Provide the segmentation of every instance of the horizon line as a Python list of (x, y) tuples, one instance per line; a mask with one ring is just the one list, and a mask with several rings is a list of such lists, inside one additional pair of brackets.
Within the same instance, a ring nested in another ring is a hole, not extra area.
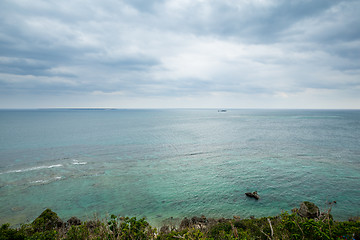
[(206, 107), (200, 108), (202, 107), (190, 107), (192, 108), (186, 107), (177, 107), (173, 108), (169, 107), (157, 108), (156, 107), (152, 108), (141, 108), (137, 107), (131, 108), (124, 108), (104, 107), (43, 107), (39, 108), (0, 108), (0, 110), (360, 110), (360, 108), (262, 108), (250, 107), (248, 108), (244, 107), (240, 108), (236, 108)]

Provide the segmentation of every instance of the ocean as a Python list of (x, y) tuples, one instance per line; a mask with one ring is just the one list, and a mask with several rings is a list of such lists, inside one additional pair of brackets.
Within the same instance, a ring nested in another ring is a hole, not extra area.
[[(332, 206), (332, 214), (336, 220), (345, 220), (351, 216), (360, 215), (360, 110), (255, 110), (247, 109), (219, 112), (215, 109), (135, 110), (115, 109), (46, 109), (42, 110), (0, 110), (0, 223), (17, 224), (31, 222), (46, 208), (52, 208), (64, 221), (74, 215), (86, 221), (95, 217), (104, 218), (112, 214), (124, 216), (144, 217), (155, 226), (193, 216), (220, 217), (231, 218), (235, 215), (242, 218), (275, 215), (299, 206), (302, 201), (312, 201), (325, 211), (330, 207), (329, 202), (336, 201)], [(246, 197), (244, 192), (257, 191), (260, 196), (258, 201)]]

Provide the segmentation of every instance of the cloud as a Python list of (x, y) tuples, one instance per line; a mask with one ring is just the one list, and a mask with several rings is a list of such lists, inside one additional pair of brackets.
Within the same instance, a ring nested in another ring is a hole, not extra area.
[[(125, 1), (107, 0), (99, 2), (71, 1), (35, 1), (5, 0), (0, 3), (0, 85), (3, 96), (19, 93), (28, 96), (27, 105), (35, 94), (47, 95), (50, 106), (53, 94), (66, 96), (70, 100), (72, 95), (80, 95), (88, 99), (88, 104), (95, 104), (100, 96), (108, 100), (102, 104), (115, 106), (118, 101), (129, 104), (134, 103), (148, 105), (149, 101), (154, 104), (179, 107), (182, 98), (186, 107), (193, 101), (195, 105), (211, 107), (220, 104), (242, 107), (251, 106), (259, 107), (284, 106), (288, 108), (299, 107), (299, 96), (316, 99), (316, 95), (328, 94), (343, 100), (343, 107), (348, 106), (347, 93), (355, 103), (359, 103), (359, 98), (352, 93), (360, 86), (360, 65), (357, 54), (360, 50), (360, 19), (357, 14), (360, 10), (360, 3), (356, 1), (291, 1), (279, 0), (267, 1), (189, 0)], [(3, 97), (0, 107), (7, 107), (8, 101)], [(280, 99), (286, 99), (286, 103), (279, 104)], [(18, 99), (18, 107), (25, 101)], [(68, 106), (78, 104), (66, 102)], [(54, 106), (61, 100), (54, 100)]]

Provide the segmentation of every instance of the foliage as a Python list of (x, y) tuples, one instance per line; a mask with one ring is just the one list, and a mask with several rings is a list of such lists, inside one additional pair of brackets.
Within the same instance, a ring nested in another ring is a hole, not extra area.
[(155, 232), (147, 221), (145, 221), (145, 218), (138, 220), (134, 217), (131, 218), (127, 217), (118, 217), (114, 215), (111, 215), (111, 218), (109, 222), (108, 220), (109, 229), (111, 230), (111, 234), (109, 234), (109, 238), (112, 239), (133, 239), (131, 240), (140, 239), (152, 239), (154, 236)]
[(255, 219), (227, 219), (208, 221), (206, 225), (193, 224), (187, 227), (178, 230), (174, 228), (164, 231), (157, 232), (144, 218), (139, 219), (112, 215), (107, 221), (93, 220), (78, 225), (69, 226), (65, 224), (58, 225), (59, 221), (57, 215), (50, 210), (46, 210), (31, 224), (23, 225), (17, 229), (11, 228), (9, 224), (2, 225), (0, 229), (0, 240), (15, 239), (13, 240), (28, 239), (66, 239), (71, 240), (94, 239), (127, 239), (131, 240), (150, 239), (156, 239), (160, 240), (171, 239), (187, 239), (191, 240), (204, 239), (226, 239), (230, 240), (235, 239), (292, 239), (296, 240), (301, 239), (360, 239), (360, 221), (350, 221), (340, 222), (334, 221), (330, 214), (324, 215), (318, 219), (310, 219), (301, 217), (295, 213), (289, 214), (286, 212), (274, 217), (261, 218)]
[(208, 234), (210, 238), (217, 239), (228, 239), (230, 238), (232, 229), (231, 222), (221, 222), (223, 223), (219, 223), (211, 227)]
[(57, 231), (53, 230), (46, 230), (48, 231), (40, 232), (35, 232), (35, 233), (31, 235), (26, 238), (28, 240), (54, 240), (58, 238), (58, 234)]
[(10, 224), (3, 224), (0, 229), (0, 240), (4, 240), (9, 239), (18, 240), (25, 239), (25, 235), (24, 232), (20, 231), (19, 230), (10, 228)]
[(87, 225), (81, 224), (83, 225), (75, 226), (71, 226), (67, 233), (66, 234), (66, 239), (71, 240), (89, 239), (90, 235), (90, 231), (89, 230), (86, 226)]
[(32, 224), (33, 229), (37, 232), (49, 230), (53, 230), (52, 229), (61, 227), (63, 224), (62, 220), (59, 218), (57, 214), (49, 209), (47, 209), (41, 213), (40, 216), (35, 219)]

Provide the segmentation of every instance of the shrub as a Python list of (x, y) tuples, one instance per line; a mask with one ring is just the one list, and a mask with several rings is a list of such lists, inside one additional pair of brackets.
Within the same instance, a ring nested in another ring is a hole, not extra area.
[(46, 230), (48, 231), (40, 232), (36, 232), (25, 239), (30, 240), (54, 240), (58, 238), (58, 232), (54, 230)]
[(337, 222), (332, 219), (330, 215), (326, 215), (322, 218), (316, 219), (311, 219), (299, 216), (295, 213), (289, 214), (286, 212), (274, 217), (254, 219), (232, 220), (227, 219), (211, 220), (206, 220), (205, 217), (201, 218), (201, 225), (196, 224), (185, 228), (181, 227), (177, 230), (173, 228), (162, 231), (156, 236), (156, 232), (144, 218), (139, 219), (126, 217), (119, 217), (115, 215), (111, 215), (110, 220), (103, 222), (99, 220), (93, 220), (69, 227), (62, 223), (56, 214), (49, 209), (47, 209), (37, 218), (30, 224), (26, 224), (16, 229), (10, 228), (10, 224), (3, 224), (0, 229), (0, 240), (18, 240), (27, 239), (31, 240), (40, 239), (67, 239), (71, 240), (94, 239), (127, 239), (131, 240), (150, 239), (156, 239), (160, 240), (171, 239), (189, 239), (193, 240), (198, 239), (226, 239), (230, 240), (235, 239), (328, 239), (360, 239), (360, 221), (356, 220), (343, 222)]
[(32, 224), (31, 224), (35, 232), (50, 230), (54, 230), (53, 229), (62, 227), (63, 223), (63, 221), (59, 218), (57, 214), (49, 209), (47, 209), (41, 213), (40, 216), (35, 219)]
[(25, 236), (24, 232), (19, 231), (16, 229), (14, 229), (10, 228), (10, 224), (3, 224), (0, 229), (0, 240), (8, 240), (6, 239), (20, 240), (25, 239), (26, 236)]
[(228, 237), (231, 235), (232, 231), (232, 227), (230, 222), (221, 222), (211, 227), (209, 231), (209, 236), (214, 239), (229, 239)]
[(108, 225), (111, 232), (109, 234), (109, 238), (111, 238), (118, 239), (116, 238), (125, 239), (133, 239), (131, 240), (140, 239), (152, 239), (154, 236), (155, 232), (144, 218), (137, 220), (136, 217), (128, 218), (130, 217), (118, 217), (114, 215), (111, 215), (111, 219), (108, 221)]
[(89, 229), (84, 225), (77, 225), (79, 226), (72, 225), (68, 231), (67, 231), (66, 235), (66, 239), (71, 240), (79, 240), (88, 239), (90, 234)]

